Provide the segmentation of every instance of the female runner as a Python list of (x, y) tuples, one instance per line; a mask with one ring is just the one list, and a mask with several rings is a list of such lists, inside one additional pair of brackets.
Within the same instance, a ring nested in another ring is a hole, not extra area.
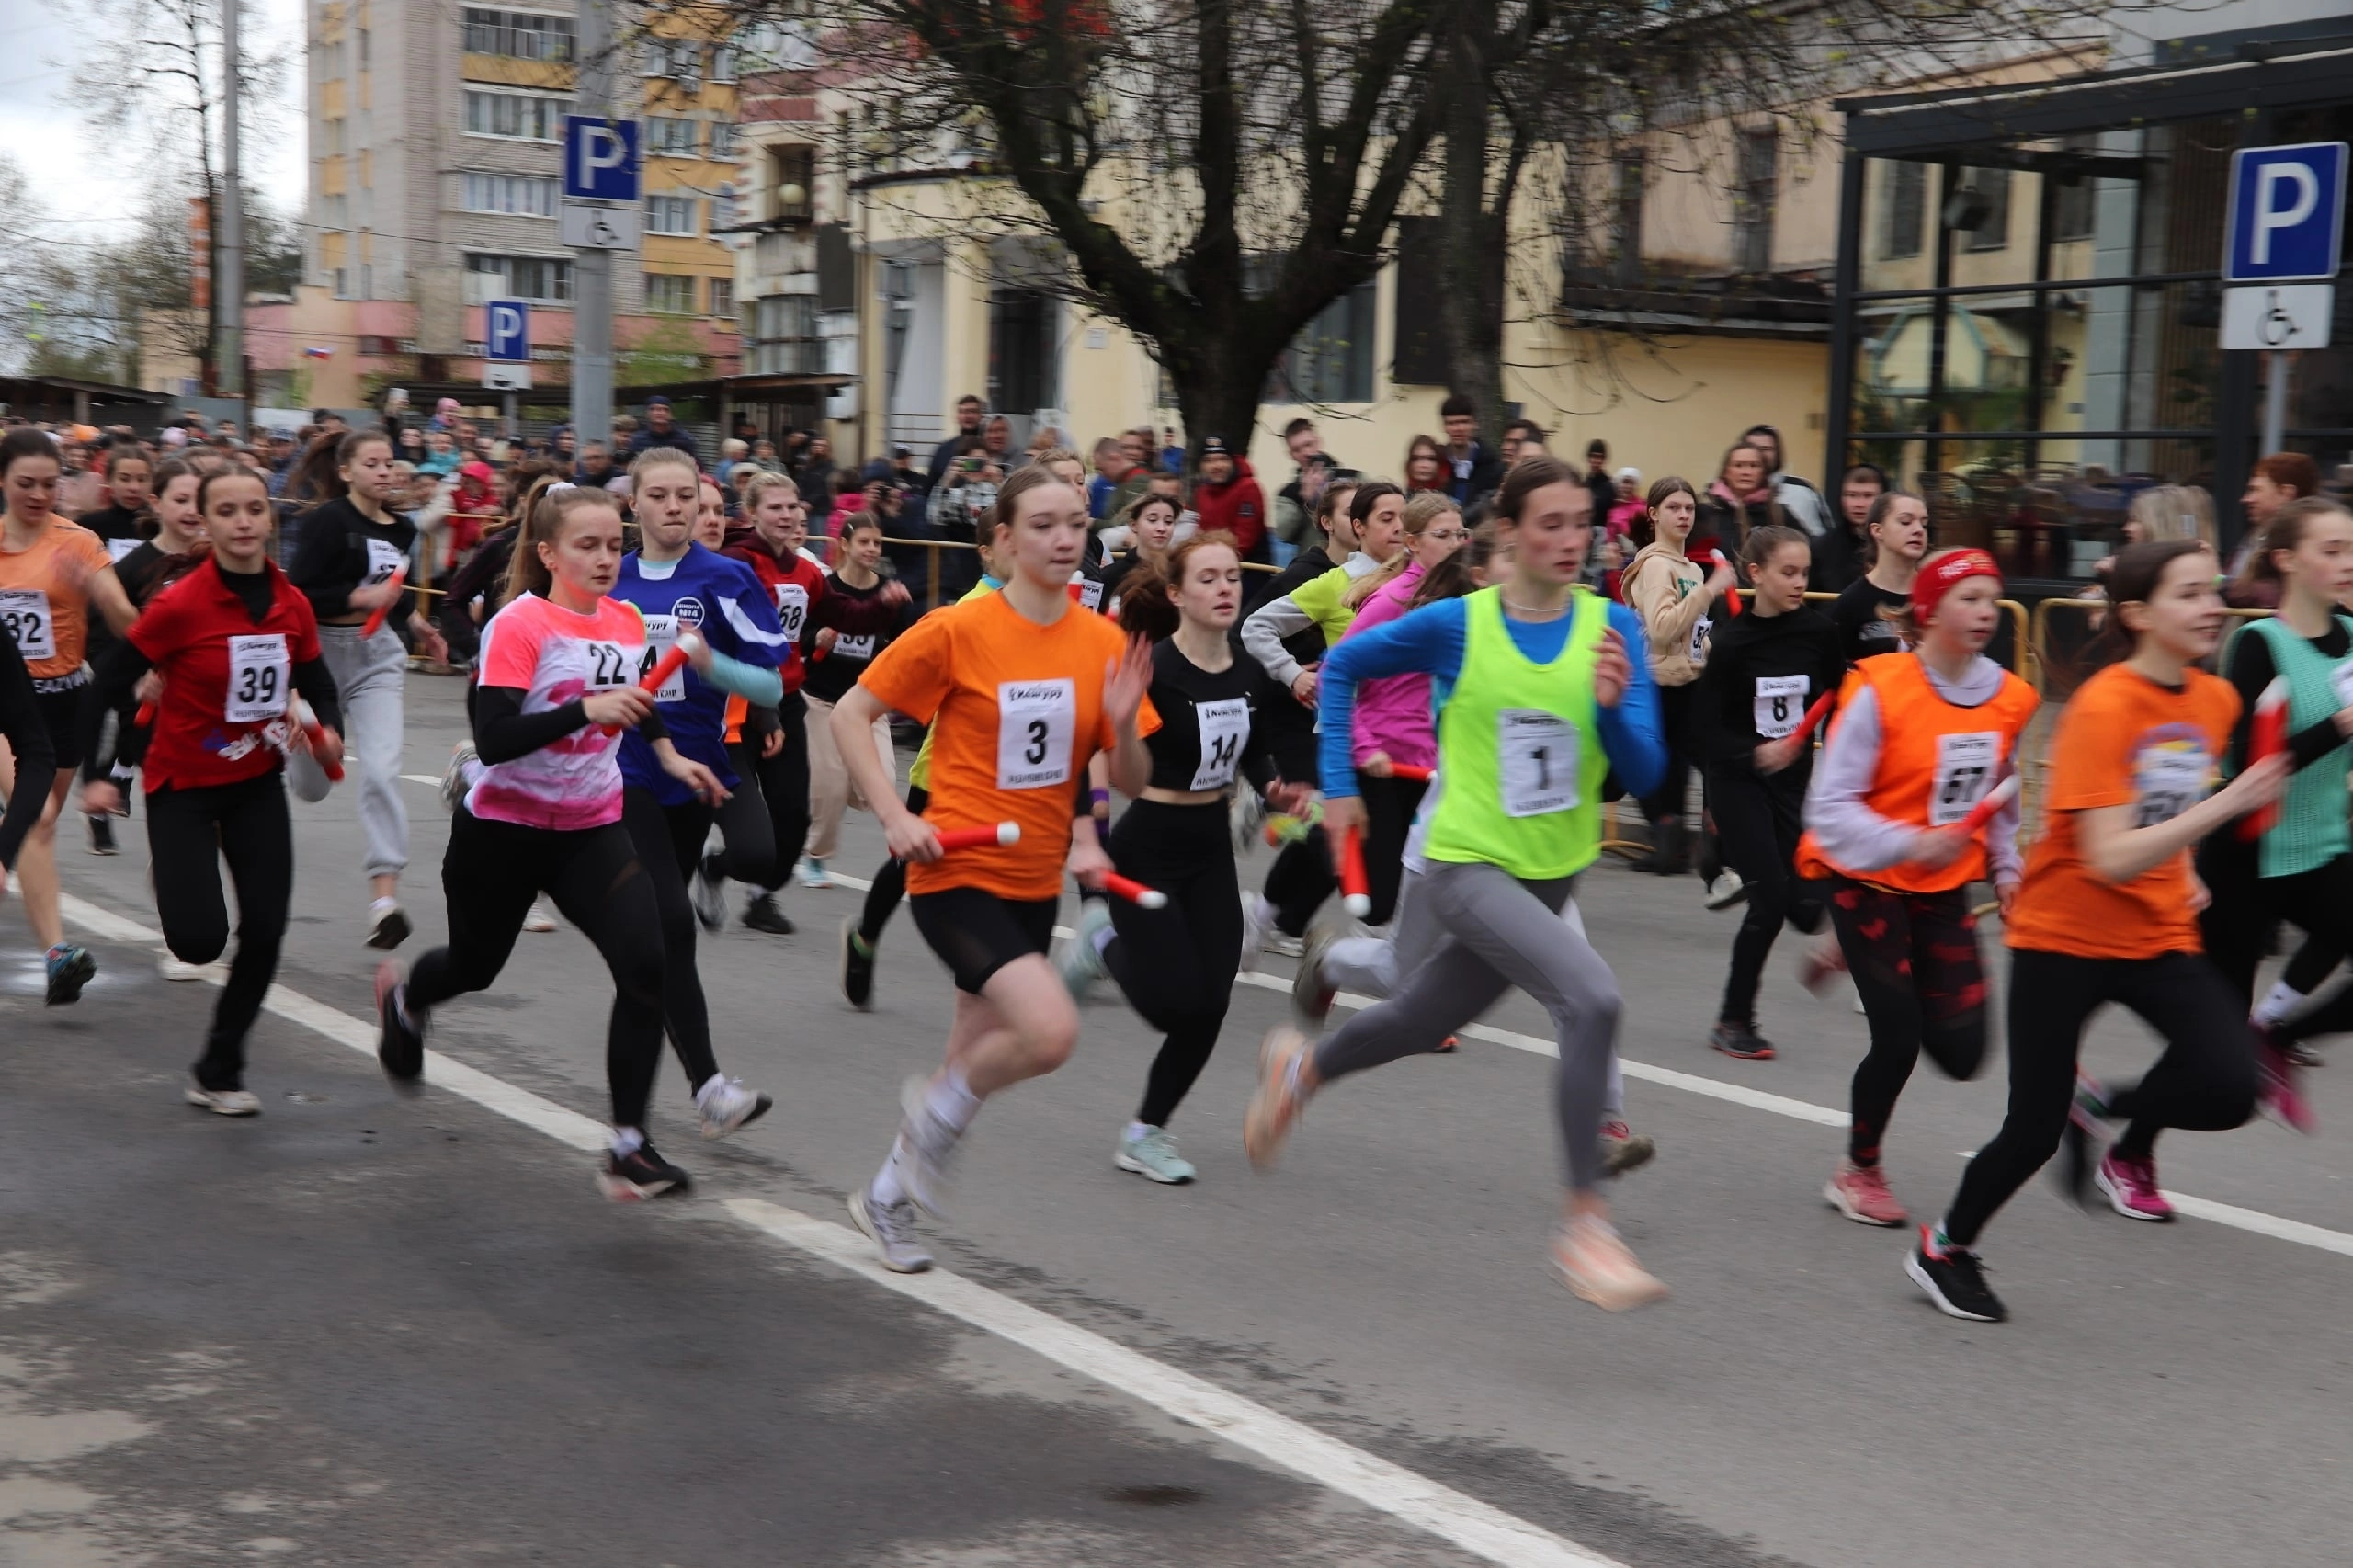
[(15, 866), (22, 846), (45, 808), (55, 772), (54, 751), (33, 684), (13, 638), (0, 636), (0, 736), (14, 761), (17, 785), (0, 815), (0, 893), (5, 893), (6, 874)]
[[(945, 1065), (929, 1079), (909, 1079), (902, 1097), (905, 1116), (891, 1154), (870, 1185), (850, 1195), (851, 1214), (893, 1271), (920, 1271), (931, 1262), (914, 1232), (915, 1207), (938, 1214), (949, 1158), (987, 1096), (1056, 1069), (1068, 1058), (1079, 1028), (1074, 1003), (1047, 956), (1064, 869), (1089, 884), (1111, 868), (1087, 817), (1073, 809), (1092, 753), (1111, 752), (1114, 783), (1139, 798), (1152, 777), (1144, 738), (1160, 725), (1147, 700), (1151, 650), (1072, 602), (1066, 588), (1086, 548), (1089, 521), (1082, 494), (1034, 465), (1007, 480), (984, 526), (1011, 573), (1001, 591), (925, 618), (879, 657), (836, 707), (832, 722), (856, 784), (881, 811), (892, 853), (908, 861), (908, 896), (918, 929), (952, 972), (958, 993)], [(880, 758), (861, 742), (869, 725), (892, 710), (935, 724), (931, 798), (922, 818), (900, 804)], [(935, 829), (986, 827), (1012, 821), (1019, 839), (943, 855)]]
[[(128, 443), (108, 448), (102, 462), (108, 505), (81, 514), (74, 521), (101, 540), (118, 568), (118, 577), (128, 586), (130, 579), (119, 571), (122, 562), (155, 528), (150, 509), (153, 496), (151, 465), (143, 449)], [(93, 855), (110, 856), (119, 852), (111, 816), (87, 814), (88, 847)], [(114, 758), (105, 744), (109, 738), (119, 749), (136, 717), (137, 702), (128, 697), (112, 732), (101, 731), (101, 752), (91, 753), (92, 759), (110, 766)], [(89, 628), (87, 659), (94, 667), (113, 642), (102, 619)], [(136, 593), (131, 595), (134, 605), (141, 602)]]
[(1891, 489), (1875, 497), (1866, 515), (1864, 556), (1870, 565), (1866, 574), (1842, 591), (1831, 610), (1846, 662), (1850, 665), (1882, 653), (1901, 652), (1905, 645), (1896, 625), (1886, 618), (1884, 607), (1906, 602), (1929, 544), (1927, 506), (1919, 496)]
[[(831, 735), (830, 718), (835, 705), (891, 639), (899, 609), (909, 601), (904, 585), (882, 574), (882, 525), (870, 513), (859, 512), (849, 518), (834, 548), (838, 564), (824, 579), (824, 593), (813, 607), (802, 634), (801, 655), (808, 668), (802, 687), (810, 716), (811, 824), (805, 850), (812, 866), (822, 869), (836, 851), (843, 815), (851, 804), (871, 809), (856, 791)], [(890, 773), (896, 767), (888, 720), (879, 720), (870, 727), (869, 743)]]
[[(142, 763), (151, 865), (158, 913), (169, 949), (184, 964), (211, 964), (227, 947), (231, 928), (216, 861), (225, 861), (237, 895), (236, 949), (186, 1096), (189, 1104), (228, 1117), (258, 1115), (260, 1099), (244, 1086), (244, 1042), (274, 978), (288, 919), (293, 874), (291, 825), (282, 775), (288, 752), (311, 749), (301, 728), (289, 722), (290, 695), (300, 694), (324, 728), (316, 751), (322, 765), (340, 765), (338, 699), (309, 603), (267, 554), (277, 517), (263, 480), (240, 469), (203, 478), (196, 500), (210, 546), (206, 562), (157, 595), (120, 642), (108, 651), (79, 717), (85, 755), (106, 718), (153, 668), (167, 687)], [(120, 790), (111, 779), (95, 775), (85, 783), (84, 810), (96, 813), (119, 810)]]
[(1106, 534), (1124, 528), (1130, 548), (1085, 567), (1073, 584), (1082, 607), (1115, 618), (1120, 614), (1127, 578), (1148, 568), (1166, 577), (1169, 549), (1180, 514), (1179, 504), (1172, 497), (1146, 494), (1134, 502), (1102, 531)]
[(2006, 916), (2017, 894), (2018, 806), (2015, 797), (1981, 829), (1966, 832), (1964, 819), (2014, 768), (2018, 741), (2039, 704), (2031, 687), (1983, 654), (2000, 620), (2001, 577), (1990, 554), (1964, 549), (1941, 552), (1923, 562), (1902, 628), (1912, 653), (1864, 660), (1847, 676), (1829, 737), (1813, 768), (1797, 862), (1800, 876), (1826, 880), (1832, 922), (1868, 1018), (1871, 1045), (1854, 1075), (1848, 1152), (1824, 1188), (1825, 1199), (1851, 1221), (1897, 1226), (1909, 1217), (1889, 1190), (1879, 1160), (1888, 1120), (1924, 1045), (1938, 1066), (1955, 1079), (1973, 1076), (1986, 1050), (1985, 984), (1968, 884), (1991, 880)]
[(1151, 783), (1120, 818), (1108, 839), (1112, 866), (1121, 874), (1167, 895), (1166, 907), (1149, 911), (1124, 901), (1087, 901), (1060, 968), (1074, 997), (1102, 978), (1115, 978), (1135, 1009), (1165, 1037), (1149, 1072), (1142, 1104), (1120, 1138), (1114, 1164), (1160, 1184), (1188, 1184), (1197, 1175), (1167, 1131), (1169, 1119), (1204, 1068), (1221, 1030), (1238, 969), (1243, 936), (1238, 884), (1226, 813), (1237, 773), (1285, 811), (1303, 805), (1304, 789), (1274, 783), (1271, 756), (1254, 724), (1254, 674), (1231, 640), (1244, 589), (1239, 553), (1228, 533), (1196, 533), (1167, 553), (1165, 566), (1125, 578), (1120, 619), (1123, 630), (1154, 642), (1150, 700), (1163, 725), (1150, 736)]
[[(611, 597), (637, 608), (647, 628), (646, 670), (688, 631), (700, 638), (700, 651), (655, 694), (656, 710), (676, 753), (705, 767), (731, 791), (737, 784), (722, 734), (729, 696), (771, 706), (782, 694), (776, 665), (786, 646), (767, 594), (747, 567), (690, 542), (700, 481), (691, 457), (672, 448), (654, 448), (631, 463), (632, 506), (642, 540), (640, 551), (624, 557)], [(721, 1073), (711, 1043), (709, 1013), (695, 961), (696, 920), (687, 888), (713, 825), (715, 805), (667, 772), (642, 733), (628, 732), (622, 738), (623, 823), (654, 890), (665, 948), (664, 1008), (672, 1044), (685, 1068), (705, 1138), (720, 1138), (765, 1114), (772, 1101)]]
[(643, 730), (664, 771), (709, 801), (726, 793), (707, 767), (680, 756), (668, 740), (653, 697), (637, 685), (647, 650), (646, 628), (635, 607), (608, 597), (622, 559), (620, 518), (609, 494), (575, 488), (550, 492), (517, 539), (506, 603), (484, 626), (472, 724), (481, 767), (453, 820), (443, 868), (449, 943), (420, 957), (404, 983), (390, 960), (376, 973), (381, 1064), (397, 1083), (421, 1077), (430, 1008), (494, 983), (511, 952), (534, 896), (542, 890), (600, 951), (616, 984), (606, 1047), (613, 1125), (598, 1186), (614, 1201), (638, 1200), (688, 1188), (689, 1177), (657, 1153), (646, 1138), (645, 1119), (663, 1046), (665, 960), (661, 916), (650, 880), (624, 826), (620, 730)]
[(1517, 984), (1547, 1007), (1560, 1049), (1554, 1103), (1567, 1168), (1565, 1212), (1552, 1255), (1572, 1291), (1610, 1311), (1660, 1300), (1666, 1287), (1642, 1269), (1608, 1221), (1598, 1138), (1621, 1004), (1614, 976), (1590, 945), (1559, 916), (1579, 873), (1599, 855), (1602, 781), (1612, 769), (1630, 790), (1652, 788), (1665, 763), (1654, 694), (1643, 663), (1627, 653), (1642, 631), (1630, 611), (1577, 588), (1592, 535), (1590, 491), (1559, 460), (1542, 456), (1515, 466), (1495, 497), (1499, 541), (1512, 548), (1512, 572), (1498, 586), (1428, 607), (1336, 646), (1325, 661), (1319, 707), (1327, 830), (1337, 833), (1364, 821), (1349, 751), (1356, 686), (1366, 678), (1421, 672), (1451, 688), (1438, 719), (1442, 784), (1423, 846), (1427, 865), (1413, 897), (1449, 937), (1383, 1003), (1361, 1012), (1318, 1045), (1288, 1025), (1269, 1032), (1244, 1131), (1253, 1163), (1269, 1166), (1311, 1096), (1327, 1081), (1433, 1048)]
[(1715, 601), (1735, 589), (1738, 578), (1727, 563), (1705, 569), (1684, 553), (1697, 517), (1697, 499), (1689, 483), (1672, 475), (1656, 482), (1647, 494), (1644, 516), (1634, 524), (1634, 537), (1641, 547), (1620, 577), (1620, 599), (1639, 616), (1646, 642), (1649, 665), (1656, 679), (1669, 762), (1655, 790), (1643, 795), (1641, 803), (1652, 832), (1653, 852), (1635, 868), (1665, 875), (1679, 875), (1689, 869), (1685, 824), (1690, 760), (1686, 740), (1696, 682), (1708, 656)]
[[(2190, 867), (2190, 846), (2282, 793), (2290, 762), (2279, 755), (2250, 765), (2214, 795), (2205, 794), (2240, 710), (2230, 685), (2194, 667), (2215, 650), (2225, 619), (2211, 552), (2195, 540), (2135, 544), (2117, 556), (2109, 578), (2113, 612), (2102, 641), (2130, 656), (2086, 680), (2063, 710), (2052, 747), (2044, 830), (2030, 848), (2020, 891), (2004, 923), (2013, 959), (2008, 994), (2009, 1104), (1999, 1133), (1977, 1149), (1941, 1223), (1923, 1226), (1906, 1272), (1948, 1315), (1985, 1322), (2006, 1317), (1972, 1250), (1984, 1225), (2075, 1129), (2071, 1179), (2086, 1164), (2082, 1123), (2070, 1118), (2082, 1035), (2093, 1017), (2110, 1002), (2128, 1006), (2165, 1040), (2165, 1051), (2134, 1087), (2100, 1091), (2105, 1114), (2131, 1121), (2127, 1143), (2165, 1126), (2220, 1130), (2242, 1124), (2253, 1108), (2256, 1076), (2243, 1036), (2243, 1000), (2203, 958), (2196, 913), (2205, 895)], [(2120, 1180), (2116, 1165), (2148, 1159), (2145, 1141), (2136, 1156), (2120, 1143), (2098, 1163), (2099, 1183), (2109, 1194), (2154, 1184), (2154, 1175)]]
[[(104, 543), (54, 510), (63, 467), (52, 437), (27, 426), (0, 436), (0, 493), (5, 493), (5, 526), (0, 526), (0, 620), (23, 657), (51, 744), (54, 772), (46, 807), (23, 841), (17, 869), (28, 923), (45, 949), (45, 1001), (52, 1006), (74, 1002), (96, 971), (96, 960), (85, 949), (64, 940), (55, 856), (56, 823), (79, 763), (80, 708), (88, 676), (84, 663), (89, 616), (94, 609), (117, 634), (127, 630), (136, 613), (119, 584)], [(0, 766), (0, 790), (12, 799), (18, 791), (12, 763)]]
[[(418, 535), (408, 518), (389, 506), (397, 486), (392, 442), (387, 433), (376, 430), (350, 432), (336, 447), (335, 472), (320, 478), (328, 498), (303, 519), (288, 575), (309, 598), (319, 623), (321, 642), (351, 726), (360, 770), (358, 812), (365, 838), (364, 867), (370, 884), (369, 946), (389, 951), (404, 942), (413, 927), (398, 901), (399, 881), (408, 855), (408, 824), (399, 785), (404, 740), (404, 689), (407, 653), (389, 617), (371, 638), (363, 635), (370, 613), (397, 598), (401, 591), (391, 580), (410, 560)], [(429, 659), (445, 661), (448, 649), (437, 630), (413, 609), (406, 619), (407, 629)]]
[[(116, 574), (133, 607), (142, 609), (163, 588), (202, 563), (210, 546), (196, 500), (203, 472), (188, 460), (172, 457), (155, 465), (150, 506), (154, 536), (133, 543), (133, 547), (116, 560)], [(93, 752), (85, 761), (93, 777), (101, 772), (127, 793), (147, 739), (135, 722), (144, 692), (135, 687), (118, 706), (111, 751)], [(199, 977), (201, 971), (166, 958), (165, 977)]]
[(1744, 918), (1734, 941), (1718, 1021), (1708, 1039), (1713, 1050), (1740, 1060), (1771, 1060), (1777, 1051), (1756, 1028), (1756, 1002), (1763, 970), (1784, 920), (1804, 933), (1821, 929), (1824, 906), (1799, 881), (1794, 866), (1814, 756), (1812, 738), (1796, 733), (1814, 699), (1837, 691), (1846, 667), (1830, 618), (1805, 603), (1812, 555), (1806, 535), (1792, 528), (1768, 524), (1750, 531), (1740, 554), (1756, 591), (1748, 610), (1715, 633), (1708, 664), (1695, 687), (1691, 744), (1705, 769), (1706, 799), (1726, 859), (1748, 892)]

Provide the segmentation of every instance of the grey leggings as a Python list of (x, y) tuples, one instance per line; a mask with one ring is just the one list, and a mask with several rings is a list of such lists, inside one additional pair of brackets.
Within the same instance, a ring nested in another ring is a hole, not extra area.
[[(1423, 878), (1422, 868), (1409, 863), (1404, 869), (1393, 923), (1380, 935), (1339, 938), (1325, 948), (1321, 971), (1325, 983), (1337, 989), (1385, 1000), (1395, 993), (1401, 974), (1413, 972), (1447, 938), (1448, 931), (1415, 894)], [(1605, 1119), (1624, 1119), (1624, 1078), (1619, 1057), (1613, 1046), (1604, 1106)], [(1559, 911), (1563, 922), (1581, 939), (1586, 935), (1577, 900), (1572, 895)]]
[(1560, 1053), (1555, 1083), (1555, 1112), (1564, 1145), (1567, 1186), (1578, 1191), (1597, 1187), (1602, 1175), (1597, 1141), (1622, 1004), (1614, 976), (1592, 946), (1557, 916), (1573, 893), (1574, 878), (1523, 881), (1493, 864), (1431, 861), (1414, 890), (1411, 914), (1433, 921), (1449, 937), (1404, 978), (1391, 999), (1358, 1014), (1316, 1047), (1317, 1075), (1324, 1082), (1429, 1050), (1517, 986), (1541, 1004), (1552, 1018)]

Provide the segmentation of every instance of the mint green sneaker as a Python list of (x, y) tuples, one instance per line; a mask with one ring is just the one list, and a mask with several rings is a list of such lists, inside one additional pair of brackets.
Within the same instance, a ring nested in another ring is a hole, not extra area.
[(1152, 1181), (1171, 1185), (1190, 1184), (1197, 1176), (1196, 1168), (1178, 1154), (1176, 1140), (1162, 1128), (1147, 1128), (1138, 1136), (1122, 1134), (1115, 1160), (1118, 1168), (1145, 1176)]
[(1055, 964), (1073, 999), (1083, 1001), (1097, 982), (1110, 978), (1098, 949), (1100, 935), (1111, 925), (1111, 915), (1106, 901), (1089, 900), (1084, 903), (1074, 932)]

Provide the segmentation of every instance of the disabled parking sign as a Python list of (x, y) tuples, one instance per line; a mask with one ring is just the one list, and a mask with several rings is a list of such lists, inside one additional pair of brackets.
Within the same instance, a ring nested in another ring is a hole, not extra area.
[(2233, 157), (2223, 269), (2225, 282), (2277, 282), (2334, 279), (2341, 249), (2348, 144), (2333, 142), (2240, 149)]

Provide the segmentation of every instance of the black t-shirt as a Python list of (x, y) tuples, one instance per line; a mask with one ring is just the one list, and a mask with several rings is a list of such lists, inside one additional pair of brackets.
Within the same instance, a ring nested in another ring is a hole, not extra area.
[(128, 553), (130, 546), (153, 535), (155, 529), (146, 512), (129, 510), (116, 504), (85, 514), (74, 521), (108, 543), (110, 553), (118, 562)]
[(163, 551), (153, 540), (142, 542), (116, 563), (117, 575), (133, 605), (142, 608), (164, 586), (203, 560), (203, 555), (179, 556)]
[(1884, 618), (1884, 606), (1903, 604), (1910, 596), (1881, 588), (1864, 576), (1842, 590), (1830, 613), (1844, 658), (1850, 666), (1865, 658), (1903, 651), (1906, 645), (1895, 626)]
[[(808, 697), (836, 704), (856, 683), (887, 640), (870, 633), (855, 636), (838, 630), (834, 600), (870, 601), (880, 596), (889, 579), (880, 577), (870, 585), (862, 589), (847, 585), (838, 575), (827, 575), (824, 592), (803, 634), (803, 654), (806, 671), (801, 689)], [(824, 659), (812, 659), (816, 630), (828, 625), (836, 627), (836, 640)]]
[[(1689, 734), (1680, 738), (1702, 761), (1733, 766), (1749, 765), (1758, 745), (1792, 734), (1814, 700), (1839, 688), (1846, 673), (1837, 630), (1819, 609), (1807, 604), (1788, 614), (1768, 617), (1753, 611), (1731, 618), (1716, 630), (1706, 665), (1694, 687)], [(1808, 749), (1789, 772), (1800, 776), (1812, 765)]]
[(408, 561), (417, 531), (405, 515), (390, 511), (388, 523), (372, 522), (346, 498), (323, 504), (301, 521), (294, 559), (287, 569), (290, 579), (310, 598), (315, 616), (324, 620), (353, 614), (348, 597), (354, 589), (383, 582)]
[(1079, 605), (1108, 617), (1117, 617), (1122, 585), (1131, 574), (1145, 569), (1146, 564), (1138, 553), (1129, 551), (1082, 566), (1076, 577)]
[(1256, 662), (1231, 638), (1232, 662), (1224, 671), (1206, 672), (1188, 659), (1172, 638), (1154, 646), (1150, 699), (1163, 725), (1145, 740), (1152, 760), (1150, 785), (1175, 791), (1194, 792), (1225, 788), (1240, 775), (1259, 785), (1275, 775), (1272, 760), (1256, 721)]

